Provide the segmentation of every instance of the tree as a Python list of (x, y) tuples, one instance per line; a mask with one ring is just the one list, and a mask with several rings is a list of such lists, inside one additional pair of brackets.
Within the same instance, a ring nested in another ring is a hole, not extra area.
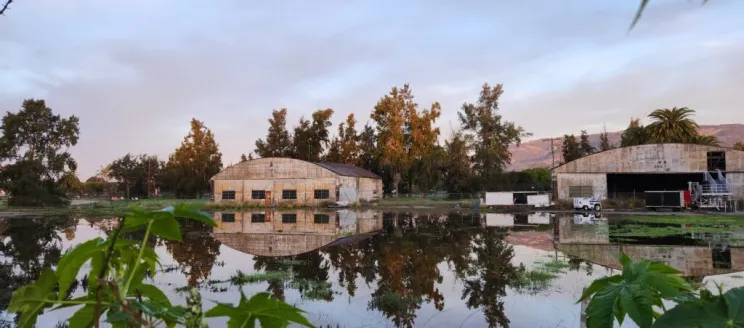
[(577, 141), (575, 135), (564, 135), (562, 146), (562, 154), (564, 163), (568, 163), (572, 161), (576, 160), (582, 157), (583, 153), (580, 145)]
[(338, 140), (339, 154), (339, 158), (338, 162), (351, 165), (359, 165), (359, 155), (360, 151), (359, 144), (359, 137), (355, 128), (356, 121), (353, 113), (348, 115), (345, 123), (340, 123), (338, 130), (339, 135)]
[(149, 197), (152, 193), (160, 184), (164, 164), (158, 160), (157, 156), (151, 156), (144, 154), (136, 156), (129, 153), (113, 161), (109, 166), (108, 174), (110, 178), (117, 181), (126, 198), (139, 197)]
[(430, 109), (419, 111), (409, 84), (405, 84), (402, 88), (393, 87), (390, 93), (381, 98), (376, 105), (370, 117), (377, 123), (377, 145), (381, 150), (382, 164), (390, 169), (393, 179), (393, 185), (399, 192), (404, 174), (409, 171), (414, 160), (419, 160), (436, 145), (439, 129), (433, 127), (434, 123), (439, 116), (441, 109), (439, 103), (432, 104)]
[(376, 173), (381, 173), (380, 150), (377, 145), (377, 136), (375, 132), (375, 129), (366, 124), (362, 132), (359, 136), (359, 148), (361, 152), (359, 158), (359, 163), (363, 168)]
[(269, 125), (268, 134), (265, 141), (258, 139), (255, 144), (256, 146), (256, 152), (261, 158), (274, 157), (285, 157), (290, 155), (291, 151), (291, 139), (286, 127), (286, 121), (287, 109), (283, 108), (279, 110), (273, 110), (272, 114), (272, 118), (269, 119)]
[(595, 152), (595, 148), (591, 145), (589, 141), (587, 131), (582, 129), (580, 137), (580, 142), (579, 146), (581, 153), (581, 157), (587, 156), (592, 154)]
[(532, 135), (512, 122), (504, 120), (498, 112), (499, 108), (499, 99), (503, 92), (503, 84), (498, 84), (492, 87), (485, 83), (482, 88), (478, 101), (474, 104), (465, 103), (458, 114), (464, 133), (473, 141), (472, 146), (474, 152), (473, 163), (473, 168), (487, 186), (506, 165), (511, 163), (511, 153), (507, 148), (513, 144), (519, 146), (522, 138)]
[(621, 147), (627, 147), (646, 144), (650, 142), (651, 138), (646, 127), (645, 127), (640, 123), (640, 119), (635, 119), (631, 118), (629, 125), (623, 133), (621, 137)]
[(174, 188), (178, 196), (185, 195), (192, 195), (200, 199), (200, 194), (205, 191), (209, 190), (209, 182), (212, 176), (220, 172), (222, 165), (221, 159), (222, 155), (219, 151), (218, 146), (211, 131), (200, 121), (192, 119), (190, 132), (184, 139), (179, 148), (170, 156), (168, 164), (169, 169), (178, 179), (177, 183)]
[(744, 151), (744, 142), (740, 142), (742, 141), (738, 142), (734, 145), (733, 149), (741, 151)]
[(68, 195), (75, 194), (80, 195), (84, 190), (84, 186), (75, 173), (71, 171), (67, 171), (60, 177), (59, 181), (59, 185), (62, 190)]
[(605, 127), (600, 135), (600, 151), (605, 151), (610, 150), (616, 148), (609, 141), (609, 137)]
[(699, 135), (695, 135), (691, 141), (691, 143), (695, 144), (711, 146), (720, 146), (720, 144), (717, 138), (717, 137), (710, 135), (701, 135), (697, 134)]
[(686, 107), (679, 108), (675, 107), (671, 109), (657, 109), (647, 116), (654, 121), (646, 127), (654, 143), (689, 143), (693, 142), (698, 134), (698, 125), (694, 120), (690, 118), (695, 112), (695, 111)]
[(449, 193), (459, 193), (468, 192), (474, 190), (470, 186), (471, 173), (470, 160), (468, 153), (470, 149), (468, 142), (460, 131), (454, 133), (450, 140), (445, 141), (444, 151), (446, 155), (443, 166), (443, 170), (444, 186)]
[(247, 158), (245, 154), (241, 154), (240, 163), (241, 161), (241, 163), (249, 160), (248, 157)]
[(290, 156), (297, 159), (313, 162), (316, 162), (320, 160), (325, 148), (330, 143), (328, 128), (333, 124), (329, 121), (333, 113), (332, 109), (316, 110), (312, 115), (312, 121), (301, 118), (298, 126), (295, 128), (294, 133)]
[(51, 108), (47, 107), (44, 100), (28, 99), (23, 101), (22, 108), (16, 113), (7, 112), (2, 121), (0, 143), (0, 162), (10, 162), (0, 176), (0, 186), (10, 193), (9, 204), (29, 206), (52, 205), (64, 205), (69, 203), (59, 185), (60, 178), (67, 172), (75, 172), (77, 164), (68, 151), (70, 147), (77, 144), (79, 136), (79, 119), (73, 115), (66, 118), (54, 114)]

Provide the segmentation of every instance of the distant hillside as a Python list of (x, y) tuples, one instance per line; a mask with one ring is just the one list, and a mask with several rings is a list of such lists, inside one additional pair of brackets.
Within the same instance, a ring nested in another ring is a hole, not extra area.
[[(524, 143), (519, 147), (510, 147), (512, 154), (512, 165), (508, 168), (511, 170), (520, 170), (538, 167), (550, 167), (552, 160), (550, 147), (551, 143), (549, 138), (529, 141)], [(703, 135), (715, 135), (718, 139), (722, 146), (731, 147), (737, 142), (744, 141), (744, 124), (724, 124), (720, 125), (704, 125), (700, 127), (699, 132)], [(556, 163), (561, 162), (561, 150), (562, 136), (554, 138), (555, 152), (555, 159)], [(610, 142), (616, 146), (620, 143), (622, 131), (608, 133)], [(592, 145), (598, 148), (600, 142), (599, 139), (600, 134), (590, 134), (589, 138)], [(578, 133), (576, 135), (578, 139)]]

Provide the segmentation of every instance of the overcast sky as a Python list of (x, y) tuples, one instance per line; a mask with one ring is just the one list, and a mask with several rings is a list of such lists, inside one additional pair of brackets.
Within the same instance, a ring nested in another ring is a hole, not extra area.
[(288, 107), (290, 128), (301, 116), (326, 107), (335, 109), (334, 124), (353, 111), (363, 126), (375, 102), (393, 86), (409, 82), (422, 107), (439, 100), (443, 108), (439, 124), (445, 137), (457, 123), (456, 114), (463, 101), (476, 101), (481, 83), (504, 83), (505, 92), (500, 105), (502, 114), (542, 138), (586, 129), (597, 133), (605, 123), (609, 131), (624, 128), (631, 116), (642, 116), (659, 107), (687, 106), (698, 110), (697, 120), (704, 124), (744, 122), (744, 102), (740, 91), (744, 84), (744, 0), (712, 0), (703, 7), (698, 0), (654, 0), (635, 30), (627, 32), (639, 0), (460, 0), (363, 1), (359, 0), (266, 1), (226, 0), (211, 1), (171, 0), (25, 0), (15, 2), (0, 22), (0, 111), (17, 111), (25, 97), (43, 98), (56, 113), (80, 116), (81, 140), (72, 151), (79, 164), (79, 176), (85, 180), (104, 164), (129, 152), (155, 154), (165, 157), (179, 145), (193, 116), (203, 121), (215, 134), (226, 164), (237, 162), (241, 153), (253, 152), (255, 139), (265, 135), (272, 108)]

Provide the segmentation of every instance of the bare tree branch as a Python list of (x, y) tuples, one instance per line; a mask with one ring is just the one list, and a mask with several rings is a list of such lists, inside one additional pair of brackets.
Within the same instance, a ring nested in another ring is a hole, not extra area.
[(9, 9), (9, 5), (15, 0), (5, 0), (5, 1), (4, 5), (0, 9), (0, 15), (4, 15), (5, 11)]

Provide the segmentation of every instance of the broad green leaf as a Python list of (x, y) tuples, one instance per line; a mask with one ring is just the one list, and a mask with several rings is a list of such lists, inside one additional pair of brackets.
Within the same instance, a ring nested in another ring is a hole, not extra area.
[(616, 319), (620, 325), (622, 325), (624, 321), (624, 319), (627, 313), (624, 308), (623, 308), (619, 298), (617, 298), (615, 302), (614, 307), (613, 313)]
[(734, 288), (724, 293), (723, 297), (727, 303), (728, 311), (728, 318), (733, 321), (736, 325), (744, 326), (744, 287), (737, 287), (739, 288)]
[(665, 274), (681, 274), (682, 272), (667, 265), (661, 262), (656, 261), (649, 263), (648, 271), (655, 272), (657, 272)]
[(696, 328), (703, 327), (701, 320), (705, 314), (701, 304), (694, 302), (688, 302), (684, 303), (681, 303), (661, 315), (654, 323), (652, 327), (655, 328)]
[(241, 315), (241, 311), (231, 305), (232, 304), (217, 303), (217, 305), (205, 313), (205, 317), (225, 317), (225, 316), (229, 317)]
[(179, 224), (177, 220), (173, 217), (169, 217), (165, 218), (161, 218), (155, 220), (152, 226), (151, 231), (154, 235), (161, 237), (165, 239), (176, 241), (182, 241), (182, 237)]
[(96, 290), (98, 285), (97, 275), (101, 272), (103, 267), (106, 255), (103, 252), (94, 254), (91, 258), (90, 269), (88, 275), (88, 288), (91, 290)]
[(638, 282), (641, 284), (650, 287), (660, 292), (663, 297), (675, 297), (680, 294), (681, 291), (686, 290), (682, 284), (684, 284), (684, 280), (678, 277), (656, 272), (645, 272), (640, 277), (641, 281)]
[(650, 293), (650, 291), (640, 286), (632, 286), (624, 286), (620, 293), (620, 304), (634, 322), (641, 328), (646, 328), (651, 327), (653, 319), (652, 299)]
[(95, 311), (95, 305), (86, 305), (73, 314), (73, 316), (68, 320), (71, 327), (79, 327), (81, 328), (92, 327), (94, 323)]
[(242, 310), (250, 311), (251, 315), (261, 320), (262, 317), (281, 319), (287, 321), (292, 322), (309, 327), (314, 327), (303, 315), (304, 311), (301, 310), (282, 301), (272, 298), (269, 293), (259, 293), (255, 295), (247, 302), (239, 307)]
[[(86, 295), (81, 297), (79, 297), (71, 300), (68, 302), (78, 302), (91, 301), (95, 301), (95, 299), (90, 295)], [(65, 304), (60, 304), (50, 310), (50, 311), (54, 311), (60, 309), (74, 306), (78, 306), (80, 304), (67, 303), (63, 303)]]
[(58, 299), (61, 300), (67, 296), (67, 292), (71, 284), (77, 277), (78, 273), (85, 262), (86, 262), (97, 253), (103, 253), (101, 246), (104, 241), (100, 238), (96, 238), (78, 245), (64, 255), (60, 260), (57, 269), (59, 292)]
[(612, 328), (614, 320), (614, 305), (620, 293), (621, 286), (617, 284), (610, 284), (595, 295), (592, 299), (587, 307), (586, 311), (588, 327), (593, 328)]
[(136, 291), (138, 291), (142, 294), (142, 296), (146, 297), (152, 301), (157, 302), (170, 307), (171, 305), (170, 301), (166, 295), (159, 289), (155, 286), (148, 284), (142, 284), (137, 286), (135, 292), (129, 294), (136, 295)]
[(17, 327), (26, 328), (34, 327), (38, 316), (44, 308), (51, 306), (52, 304), (46, 301), (56, 299), (56, 294), (52, 292), (57, 282), (56, 275), (51, 269), (46, 268), (41, 273), (37, 281), (30, 285), (24, 286), (13, 293), (12, 299), (8, 307), (8, 312), (15, 313), (21, 312)]
[(186, 204), (179, 204), (174, 207), (174, 217), (178, 217), (190, 219), (201, 222), (207, 225), (212, 227), (216, 226), (216, 222), (214, 220), (212, 216), (205, 212), (199, 210), (199, 208), (195, 206), (190, 206)]
[(623, 267), (624, 267), (629, 264), (633, 262), (632, 261), (624, 252), (621, 252), (620, 258), (620, 262)]
[(621, 281), (622, 277), (618, 275), (614, 276), (608, 277), (598, 279), (592, 282), (592, 283), (589, 287), (584, 289), (583, 293), (578, 301), (576, 302), (577, 304), (588, 298), (590, 296), (599, 291), (610, 283), (617, 283)]

